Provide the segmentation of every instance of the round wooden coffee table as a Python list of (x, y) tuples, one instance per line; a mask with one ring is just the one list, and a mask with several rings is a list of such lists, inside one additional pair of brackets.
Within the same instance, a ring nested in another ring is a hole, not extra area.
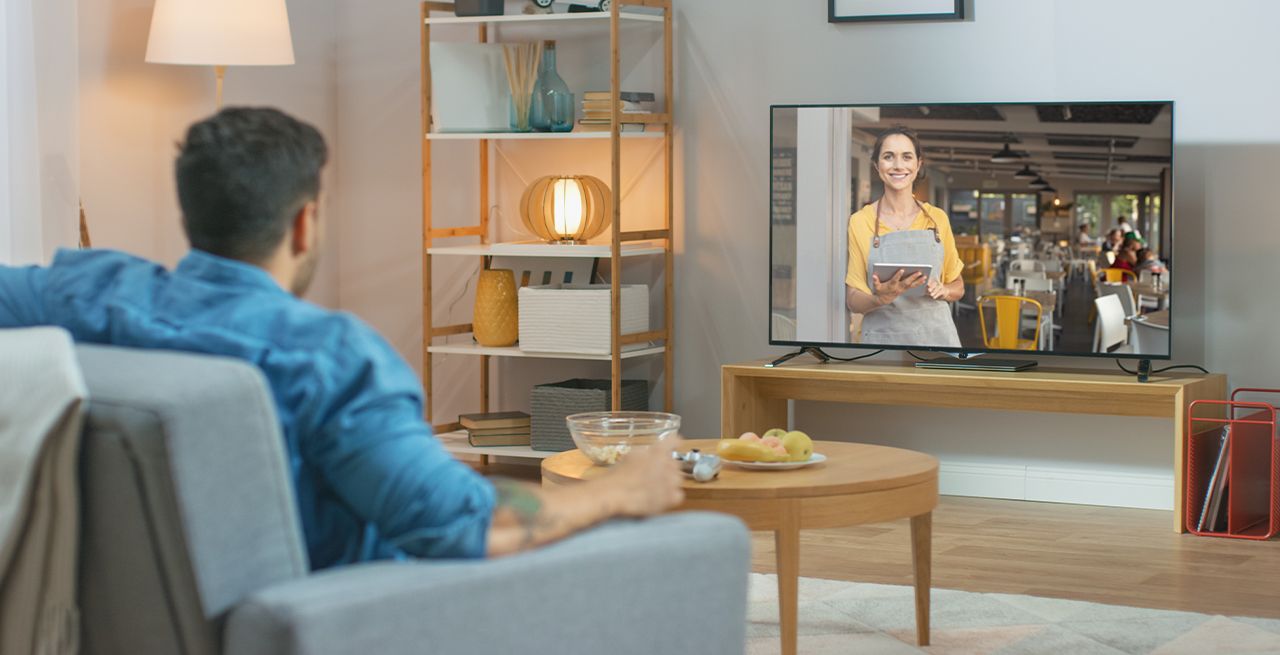
[[(789, 655), (796, 653), (799, 534), (800, 529), (845, 527), (910, 517), (915, 585), (917, 640), (922, 647), (929, 644), (929, 604), (931, 552), (931, 513), (938, 501), (938, 460), (930, 455), (902, 449), (854, 443), (816, 441), (813, 450), (829, 458), (824, 463), (792, 470), (747, 471), (726, 463), (718, 478), (708, 483), (685, 481), (686, 500), (678, 509), (719, 511), (739, 516), (751, 530), (766, 530), (775, 532), (782, 652)], [(564, 485), (606, 474), (608, 468), (594, 466), (580, 451), (572, 450), (546, 458), (542, 463), (542, 485)], [(704, 452), (715, 452), (716, 440), (685, 440), (680, 449), (698, 448)]]

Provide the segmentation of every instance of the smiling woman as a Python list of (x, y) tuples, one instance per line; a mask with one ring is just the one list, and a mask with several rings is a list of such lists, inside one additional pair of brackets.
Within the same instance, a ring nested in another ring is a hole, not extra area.
[(879, 135), (872, 149), (872, 163), (884, 186), (883, 196), (850, 216), (848, 227), (848, 266), (845, 279), (847, 307), (851, 312), (862, 315), (860, 342), (871, 344), (910, 344), (925, 347), (960, 347), (960, 340), (948, 303), (965, 295), (961, 273), (963, 269), (946, 212), (915, 199), (913, 189), (922, 169), (923, 160), (917, 136), (903, 128), (891, 128)]

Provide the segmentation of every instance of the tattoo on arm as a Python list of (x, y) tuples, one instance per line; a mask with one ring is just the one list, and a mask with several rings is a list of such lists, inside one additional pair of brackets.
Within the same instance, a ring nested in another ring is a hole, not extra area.
[(508, 509), (524, 530), (523, 548), (533, 543), (538, 529), (548, 527), (547, 523), (554, 523), (550, 518), (542, 515), (543, 502), (539, 495), (526, 484), (506, 478), (495, 477), (490, 479), (497, 493), (496, 509)]

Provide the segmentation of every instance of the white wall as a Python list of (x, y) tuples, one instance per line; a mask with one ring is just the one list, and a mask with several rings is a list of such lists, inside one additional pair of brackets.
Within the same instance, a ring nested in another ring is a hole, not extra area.
[[(1175, 205), (1179, 283), (1175, 298), (1174, 359), (1229, 373), (1232, 385), (1276, 385), (1280, 372), (1270, 346), (1280, 313), (1269, 287), (1280, 275), (1280, 231), (1272, 215), (1274, 175), (1280, 168), (1280, 126), (1270, 116), (1280, 97), (1280, 86), (1260, 81), (1251, 62), (1274, 62), (1269, 28), (1280, 16), (1280, 4), (1258, 0), (1211, 8), (1193, 0), (1071, 1), (981, 0), (967, 22), (828, 25), (822, 3), (799, 5), (768, 0), (678, 2), (677, 104), (686, 175), (681, 248), (690, 253), (677, 266), (678, 403), (689, 434), (708, 435), (719, 432), (719, 365), (784, 352), (767, 347), (765, 262), (768, 251), (767, 207), (768, 107), (769, 103), (1171, 99), (1176, 100)], [(818, 437), (871, 440), (920, 448), (955, 463), (982, 463), (1168, 476), (1172, 460), (1169, 421), (971, 411), (957, 412), (797, 403), (796, 423)], [(1043, 364), (1112, 367), (1112, 362), (1044, 359)]]
[[(83, 0), (79, 5), (80, 159), (81, 192), (94, 246), (120, 249), (174, 265), (188, 249), (182, 232), (172, 172), (175, 144), (183, 138), (187, 126), (215, 111), (213, 68), (149, 64), (144, 61), (153, 0)], [(334, 0), (292, 0), (288, 2), (296, 65), (283, 67), (232, 67), (227, 73), (224, 100), (227, 105), (273, 105), (315, 125), (334, 147), (336, 128), (334, 58), (337, 26)], [(336, 239), (330, 238), (308, 298), (330, 306), (338, 305)], [(321, 209), (329, 234), (338, 232), (331, 198), (338, 166), (330, 166), (325, 180), (326, 196)]]
[(79, 167), (77, 58), (76, 35), (76, 3), (72, 0), (21, 1), (0, 3), (0, 262), (11, 264), (35, 264), (46, 262), (57, 248), (75, 246), (78, 236), (77, 203)]

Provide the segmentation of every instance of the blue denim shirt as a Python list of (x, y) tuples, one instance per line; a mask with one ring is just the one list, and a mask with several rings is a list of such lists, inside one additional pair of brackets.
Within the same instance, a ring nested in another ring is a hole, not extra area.
[(424, 422), (421, 384), (413, 371), (383, 339), (353, 316), (320, 308), (286, 293), (263, 269), (194, 250), (171, 272), (154, 263), (115, 251), (59, 251), (50, 267), (0, 268), (0, 327), (59, 325), (83, 342), (206, 353), (240, 358), (259, 366), (269, 383), (282, 425), (311, 566), (316, 569), (364, 560), (403, 557), (483, 557), (496, 494), (491, 484), (445, 451)]

